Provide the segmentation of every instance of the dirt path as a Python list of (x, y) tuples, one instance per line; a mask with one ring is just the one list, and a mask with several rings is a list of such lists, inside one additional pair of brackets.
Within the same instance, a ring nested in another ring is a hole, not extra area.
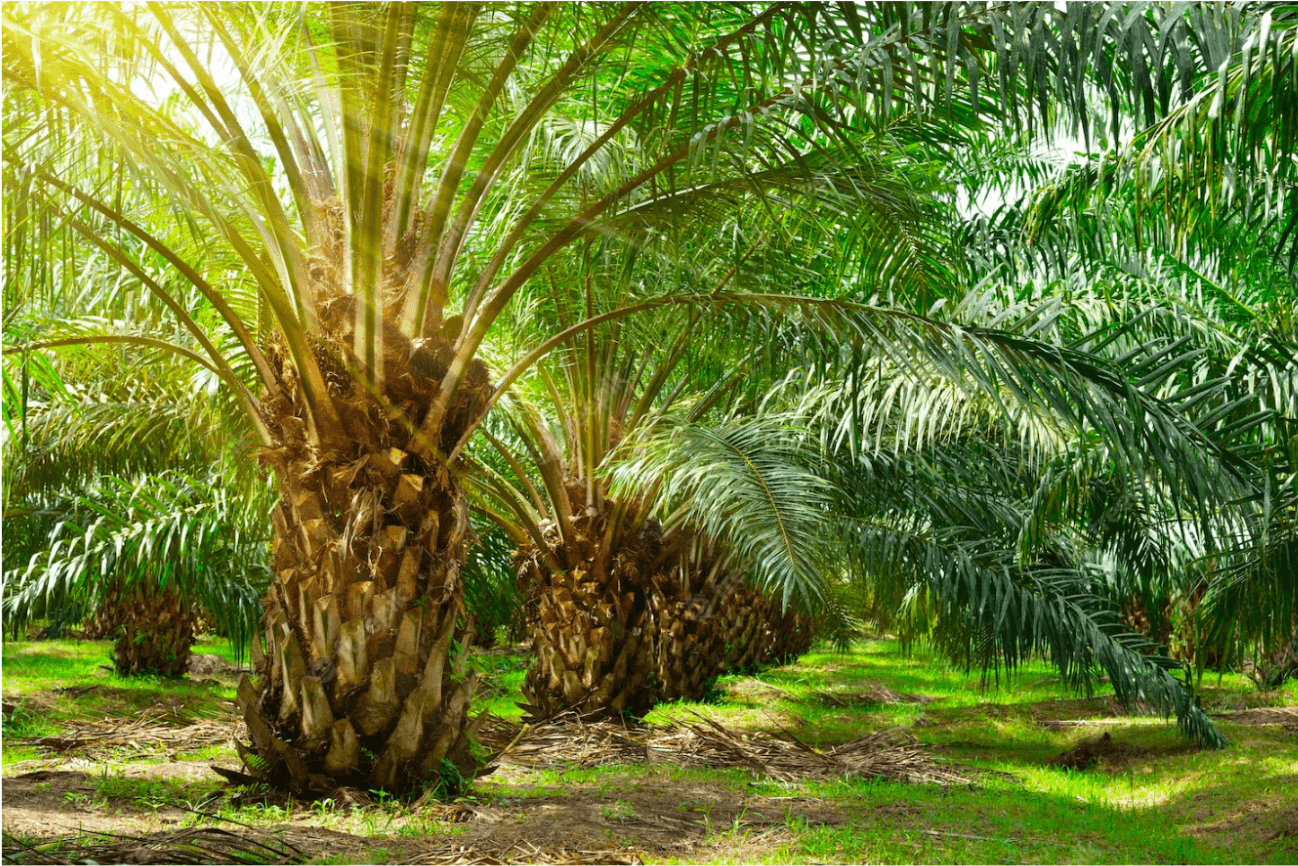
[(461, 839), (487, 849), (505, 849), (526, 844), (549, 848), (632, 850), (665, 857), (686, 857), (714, 834), (730, 831), (742, 833), (784, 826), (792, 819), (811, 825), (837, 825), (847, 822), (847, 816), (824, 801), (807, 798), (769, 798), (743, 795), (722, 784), (698, 781), (685, 783), (666, 777), (646, 779), (629, 788), (603, 793), (581, 788), (557, 795), (508, 802), (508, 806), (472, 807), (474, 815)]

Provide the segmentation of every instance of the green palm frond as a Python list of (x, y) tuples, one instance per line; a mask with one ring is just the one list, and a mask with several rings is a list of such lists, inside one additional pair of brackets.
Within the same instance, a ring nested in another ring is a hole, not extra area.
[(805, 433), (775, 416), (712, 425), (684, 424), (667, 426), (637, 443), (634, 451), (612, 468), (613, 493), (654, 490), (657, 511), (724, 543), (739, 570), (749, 573), (758, 584), (782, 596), (786, 605), (795, 598), (815, 608), (824, 596), (824, 529), (832, 497), (830, 487), (811, 470), (818, 453), (806, 443)]
[(1039, 653), (1046, 654), (1069, 683), (1080, 690), (1092, 687), (1095, 667), (1104, 672), (1120, 701), (1164, 715), (1174, 715), (1185, 734), (1216, 747), (1226, 744), (1185, 686), (1170, 674), (1176, 663), (1145, 651), (1154, 648), (1148, 641), (1117, 626), (1117, 611), (1103, 607), (1092, 587), (1090, 577), (1077, 567), (1020, 569), (1013, 549), (1000, 549), (977, 538), (982, 526), (949, 526), (939, 530), (916, 526), (858, 523), (849, 530), (858, 567), (910, 586), (921, 583), (934, 597), (940, 617), (968, 618), (976, 641), (975, 655), (989, 668), (999, 659), (1011, 667)]
[(471, 548), (462, 573), (464, 582), (466, 609), (474, 616), (477, 633), (482, 636), (482, 645), (489, 646), (502, 637), (506, 642), (517, 643), (523, 639), (523, 597), (519, 590), (513, 566), (514, 546), (507, 533), (497, 527), (481, 528), (477, 533), (477, 541)]
[[(1164, 7), (861, 3), (750, 7), (710, 4), (684, 11), (652, 6), (333, 7), (326, 21), (317, 11), (155, 5), (139, 16), (113, 7), (16, 7), (4, 13), (5, 73), (25, 122), (5, 142), (6, 189), (28, 201), (14, 210), (24, 228), (35, 203), (153, 292), (198, 343), (205, 360), (241, 390), (228, 353), (237, 345), (268, 389), (276, 386), (257, 339), (267, 322), (282, 333), (325, 435), (337, 422), (305, 336), (320, 331), (320, 309), (336, 294), (355, 295), (356, 362), (366, 377), (380, 380), (380, 313), (392, 306), (408, 339), (439, 330), (447, 303), (463, 303), (465, 319), (436, 405), (451, 401), (467, 366), (516, 294), (554, 258), (601, 224), (674, 202), (714, 205), (727, 197), (689, 191), (754, 190), (819, 159), (867, 166), (871, 139), (909, 114), (972, 129), (985, 122), (1047, 131), (1060, 111), (1086, 128), (1095, 103), (1148, 120), (1165, 115), (1255, 31), (1255, 17), (1206, 5)], [(136, 252), (142, 243), (216, 311), (210, 322), (193, 320), (172, 285), (156, 280)], [(217, 269), (238, 272), (265, 304), (255, 315), (226, 301)], [(537, 140), (546, 141), (554, 176), (538, 191), (519, 181), (520, 162), (533, 168)], [(936, 260), (921, 229), (899, 275)], [(13, 232), (14, 248), (51, 248), (46, 238)], [(187, 237), (161, 231), (165, 213), (181, 213)], [(431, 165), (444, 167), (430, 198), (420, 192)], [(578, 133), (556, 136), (554, 117), (576, 120)], [(237, 81), (218, 82), (213, 65), (237, 70)], [(211, 340), (210, 325), (228, 332), (228, 347)], [(241, 397), (256, 424), (255, 388)], [(876, 250), (870, 258), (883, 265), (893, 254)], [(331, 263), (322, 283), (320, 257)]]
[(8, 568), (5, 573), (4, 614), (6, 624), (15, 629), (31, 618), (51, 614), (55, 605), (71, 600), (92, 607), (109, 587), (118, 584), (128, 587), (138, 584), (175, 588), (185, 598), (206, 610), (241, 653), (248, 647), (261, 613), (260, 597), (270, 583), (268, 514), (271, 504), (266, 487), (251, 502), (223, 487), (219, 480), (168, 473), (143, 477), (134, 483), (107, 477), (85, 495), (68, 498), (61, 507), (62, 519), (47, 538), (48, 550), (34, 554), (29, 562)]

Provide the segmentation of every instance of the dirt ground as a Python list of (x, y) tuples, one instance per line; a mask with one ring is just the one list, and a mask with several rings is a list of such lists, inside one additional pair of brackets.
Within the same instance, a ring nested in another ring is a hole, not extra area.
[[(841, 827), (866, 817), (892, 823), (911, 824), (918, 807), (903, 803), (874, 809), (871, 815), (849, 814), (831, 802), (806, 796), (776, 797), (759, 795), (733, 780), (684, 779), (667, 768), (639, 771), (624, 784), (565, 780), (560, 791), (553, 773), (508, 763), (475, 784), (473, 797), (450, 805), (431, 802), (418, 809), (398, 808), (378, 833), (362, 827), (365, 815), (374, 815), (374, 800), (364, 792), (341, 788), (333, 798), (339, 808), (323, 811), (276, 796), (266, 799), (288, 809), (280, 821), (258, 823), (256, 831), (294, 847), (313, 862), (525, 862), (540, 858), (552, 862), (637, 862), (642, 858), (706, 862), (718, 858), (751, 860), (790, 842), (789, 825)], [(156, 801), (96, 795), (103, 778), (190, 785), (206, 801), (220, 783), (207, 760), (133, 760), (121, 753), (111, 762), (73, 755), (22, 761), (8, 768), (0, 792), (4, 832), (29, 840), (106, 833), (140, 836), (200, 825), (247, 833), (231, 822), (200, 817), (166, 796)], [(1239, 838), (1257, 842), (1292, 841), (1286, 848), (1298, 856), (1298, 811), (1288, 799), (1261, 799), (1224, 810), (1217, 806), (1198, 808), (1186, 830), (1203, 839)], [(1112, 760), (1129, 756), (1101, 754), (1101, 772), (1113, 772)], [(122, 862), (168, 862), (134, 858), (127, 851)]]
[[(635, 785), (616, 790), (576, 784), (560, 795), (494, 798), (489, 806), (467, 801), (447, 806), (431, 802), (423, 812), (400, 817), (388, 828), (398, 835), (366, 836), (314, 825), (314, 815), (295, 813), (293, 823), (258, 828), (302, 849), (312, 860), (335, 857), (364, 860), (366, 854), (380, 848), (399, 859), (445, 858), (462, 849), (502, 859), (534, 850), (579, 852), (615, 860), (651, 856), (707, 861), (709, 847), (705, 841), (722, 831), (735, 831), (752, 848), (778, 845), (790, 819), (812, 826), (845, 824), (849, 818), (827, 802), (805, 797), (776, 798), (739, 794), (727, 785), (702, 781), (683, 782), (665, 774), (640, 778)], [(142, 835), (194, 823), (192, 813), (168, 804), (153, 809), (136, 802), (95, 799), (95, 771), (86, 760), (25, 761), (3, 783), (3, 825), (6, 833), (41, 839), (98, 832)], [(114, 772), (127, 778), (204, 782), (216, 779), (206, 762), (177, 761), (163, 764), (123, 765)], [(400, 829), (426, 816), (454, 825), (446, 836), (417, 838), (400, 835)], [(538, 773), (526, 767), (502, 767), (497, 781), (526, 786)]]

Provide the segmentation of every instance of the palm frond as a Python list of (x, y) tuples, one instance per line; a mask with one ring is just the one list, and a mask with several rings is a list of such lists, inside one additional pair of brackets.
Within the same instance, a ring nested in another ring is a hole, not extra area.
[(786, 605), (795, 598), (814, 608), (824, 597), (824, 527), (832, 497), (829, 486), (812, 471), (817, 452), (806, 443), (804, 431), (786, 425), (781, 419), (769, 417), (714, 425), (688, 424), (665, 426), (637, 443), (634, 451), (612, 469), (614, 496), (653, 489), (657, 510), (724, 544), (738, 570), (749, 573), (760, 586), (781, 595)]
[(72, 599), (92, 606), (110, 586), (146, 584), (162, 588), (173, 587), (196, 606), (201, 606), (241, 653), (248, 647), (261, 614), (260, 598), (271, 580), (269, 565), (269, 499), (263, 487), (260, 502), (248, 503), (221, 486), (219, 480), (169, 473), (142, 477), (135, 482), (105, 477), (95, 489), (64, 501), (62, 519), (48, 538), (48, 551), (34, 554), (29, 562), (5, 570), (4, 614), (6, 623), (15, 629), (31, 618), (50, 614), (56, 605)]

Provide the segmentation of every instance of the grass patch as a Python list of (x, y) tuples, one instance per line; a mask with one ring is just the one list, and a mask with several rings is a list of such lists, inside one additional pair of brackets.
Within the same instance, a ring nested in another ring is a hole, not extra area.
[[(744, 676), (722, 676), (717, 687), (727, 696), (719, 702), (666, 704), (654, 709), (649, 721), (687, 720), (695, 713), (733, 728), (792, 732), (814, 746), (841, 743), (895, 724), (905, 727), (940, 755), (967, 764), (1013, 774), (1019, 782), (990, 780), (968, 790), (888, 783), (761, 785), (751, 790), (771, 796), (819, 798), (845, 810), (852, 818), (841, 827), (789, 822), (778, 841), (757, 846), (738, 826), (717, 837), (712, 858), (719, 862), (1293, 862), (1298, 853), (1298, 837), (1286, 829), (1285, 814), (1298, 824), (1298, 735), (1276, 727), (1247, 727), (1220, 720), (1217, 725), (1232, 745), (1220, 751), (1199, 750), (1166, 719), (1125, 715), (1101, 683), (1093, 697), (1073, 695), (1044, 663), (1030, 663), (998, 683), (922, 651), (903, 657), (893, 641), (870, 641), (848, 653), (812, 652), (793, 665)], [(1209, 711), (1298, 704), (1298, 682), (1264, 694), (1243, 676), (1205, 677), (1202, 702)], [(1081, 772), (1045, 767), (1044, 761), (1104, 731), (1131, 751), (1119, 764)], [(1095, 725), (1051, 728), (1044, 721), (1095, 720)], [(895, 702), (872, 700), (881, 685), (898, 698)]]
[(81, 799), (74, 795), (68, 799), (72, 802), (108, 808), (128, 807), (135, 811), (150, 810), (156, 811), (169, 808), (197, 809), (218, 795), (221, 787), (217, 778), (200, 782), (188, 780), (147, 777), (131, 777), (118, 775), (110, 765), (105, 765), (102, 773), (94, 779), (93, 793)]
[[(53, 640), (6, 640), (3, 644), (3, 700), (16, 708), (5, 718), (2, 761), (6, 772), (17, 762), (41, 757), (34, 748), (15, 741), (19, 738), (57, 735), (75, 722), (87, 718), (127, 718), (149, 710), (172, 710), (179, 717), (221, 717), (230, 714), (236, 683), (234, 676), (168, 678), (155, 675), (120, 676), (111, 667), (112, 641), (61, 639)], [(193, 652), (215, 654), (235, 665), (236, 655), (226, 640), (207, 636), (196, 643)], [(196, 757), (228, 756), (228, 747), (215, 751), (209, 747), (191, 753)]]
[(472, 655), (469, 666), (483, 675), (483, 680), (475, 706), (501, 718), (517, 721), (523, 716), (523, 709), (517, 705), (521, 699), (521, 690), (530, 658), (528, 654), (507, 652), (486, 652)]

